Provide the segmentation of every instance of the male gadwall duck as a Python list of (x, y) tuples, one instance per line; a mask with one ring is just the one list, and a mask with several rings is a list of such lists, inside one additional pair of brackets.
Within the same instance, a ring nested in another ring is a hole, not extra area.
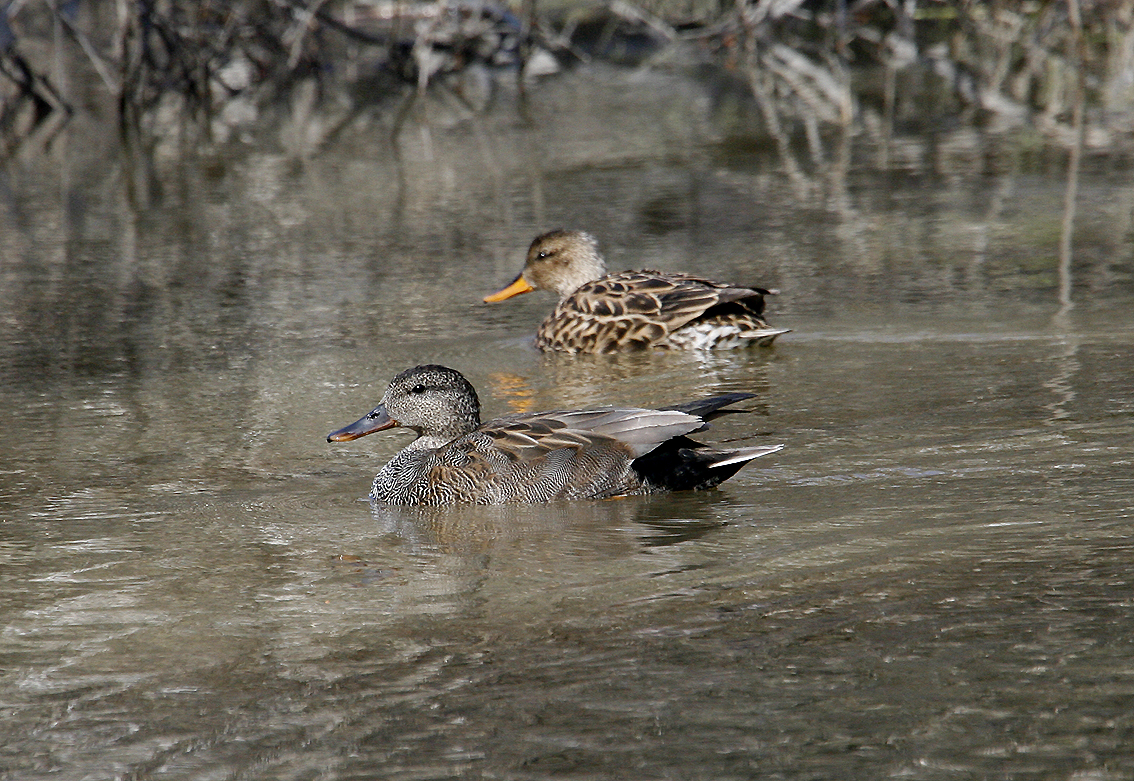
[(328, 435), (328, 442), (348, 441), (399, 425), (415, 430), (419, 437), (392, 458), (376, 475), (369, 496), (374, 501), (400, 505), (495, 504), (510, 502), (538, 503), (561, 499), (596, 499), (657, 491), (711, 488), (735, 474), (746, 462), (781, 449), (782, 445), (716, 450), (685, 436), (707, 427), (706, 420), (728, 411), (723, 408), (753, 395), (737, 392), (661, 410), (607, 407), (598, 409), (512, 415), (481, 424), (479, 399), (472, 385), (458, 371), (439, 365), (423, 365), (401, 372), (392, 380), (378, 407), (360, 420)]
[(607, 353), (647, 348), (710, 349), (772, 344), (774, 339), (788, 330), (770, 328), (763, 318), (764, 296), (774, 292), (762, 288), (734, 286), (687, 274), (644, 270), (607, 274), (605, 264), (593, 236), (580, 231), (556, 230), (537, 236), (530, 246), (524, 268), (509, 286), (484, 298), (484, 302), (496, 302), (537, 289), (551, 290), (560, 296), (558, 304), (537, 330), (536, 345), (542, 350), (557, 350), (575, 353)]

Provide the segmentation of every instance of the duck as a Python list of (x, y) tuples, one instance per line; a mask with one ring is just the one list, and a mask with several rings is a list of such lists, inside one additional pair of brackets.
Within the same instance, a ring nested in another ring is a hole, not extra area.
[(706, 429), (708, 420), (725, 413), (742, 411), (727, 408), (755, 394), (734, 392), (661, 409), (608, 407), (515, 414), (482, 423), (480, 402), (472, 384), (458, 370), (431, 363), (407, 369), (393, 377), (378, 406), (361, 419), (327, 435), (327, 442), (345, 442), (398, 426), (413, 430), (418, 436), (379, 470), (368, 495), (372, 502), (396, 505), (542, 503), (560, 500), (601, 499), (663, 491), (708, 489), (719, 485), (751, 461), (782, 449), (782, 445), (713, 449), (686, 436)]
[(535, 344), (540, 350), (573, 353), (611, 353), (655, 348), (672, 349), (720, 349), (772, 344), (776, 338), (791, 329), (771, 329), (763, 318), (766, 296), (776, 294), (773, 290), (722, 283), (691, 274), (643, 270), (609, 273), (595, 237), (583, 231), (559, 229), (538, 235), (530, 245), (522, 271), (508, 286), (483, 298), (485, 303), (495, 303), (538, 289), (550, 290), (560, 297), (556, 307), (537, 329)]

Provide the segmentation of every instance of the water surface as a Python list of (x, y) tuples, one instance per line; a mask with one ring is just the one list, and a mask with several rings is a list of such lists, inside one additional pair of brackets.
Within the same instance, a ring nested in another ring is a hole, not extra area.
[[(794, 181), (774, 158), (724, 137), (699, 87), (672, 76), (633, 74), (634, 95), (568, 76), (536, 94), (543, 121), (527, 127), (507, 108), (460, 124), (411, 124), (395, 156), (380, 127), (357, 128), (340, 143), (305, 157), (266, 148), (154, 163), (146, 176), (133, 156), (70, 136), (43, 156), (9, 163), (3, 172), (0, 456), (0, 709), (7, 725), (0, 770), (8, 779), (164, 778), (900, 778), (1134, 779), (1134, 620), (1131, 613), (1134, 282), (1134, 181), (1120, 160), (1087, 156), (1079, 183), (1072, 263), (1059, 265), (1066, 171), (1061, 162), (1016, 155), (1005, 141), (960, 131), (933, 140), (905, 139), (886, 167), (856, 141), (844, 168)], [(377, 467), (408, 440), (400, 431), (329, 446), (324, 435), (369, 410), (397, 370), (438, 361), (467, 373), (490, 414), (587, 404), (662, 404), (729, 390), (756, 391), (751, 414), (721, 418), (705, 436), (719, 442), (787, 445), (712, 492), (530, 507), (376, 509), (361, 500)], [(565, 225), (598, 235), (613, 268), (658, 266), (779, 288), (768, 319), (793, 331), (772, 350), (618, 356), (541, 356), (527, 341), (552, 301), (536, 293), (490, 308), (479, 298), (512, 278), (534, 233)]]

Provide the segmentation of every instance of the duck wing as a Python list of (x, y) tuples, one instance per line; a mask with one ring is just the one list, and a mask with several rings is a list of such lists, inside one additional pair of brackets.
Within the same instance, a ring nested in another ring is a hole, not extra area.
[(484, 424), (479, 430), (493, 437), (497, 448), (510, 453), (517, 460), (532, 458), (549, 451), (567, 447), (576, 447), (583, 443), (623, 449), (632, 459), (644, 455), (665, 441), (700, 429), (704, 422), (697, 416), (678, 409), (658, 410), (653, 409), (608, 407), (590, 410), (565, 410), (513, 416)]
[(504, 418), (483, 424), (478, 430), (434, 451), (429, 457), (425, 478), (430, 484), (462, 487), (461, 500), (489, 503), (518, 501), (543, 502), (558, 499), (602, 498), (641, 491), (641, 477), (631, 468), (635, 459), (655, 449), (667, 441), (701, 427), (701, 419), (676, 410), (606, 409), (581, 411), (557, 411)]

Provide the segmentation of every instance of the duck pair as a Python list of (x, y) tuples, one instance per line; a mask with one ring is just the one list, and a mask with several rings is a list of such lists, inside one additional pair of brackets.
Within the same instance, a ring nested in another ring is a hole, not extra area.
[[(328, 442), (348, 441), (397, 426), (409, 427), (419, 436), (386, 464), (375, 477), (369, 495), (373, 501), (402, 505), (490, 504), (602, 498), (659, 491), (708, 489), (729, 478), (751, 460), (782, 449), (782, 445), (713, 450), (687, 435), (707, 429), (708, 422), (754, 394), (734, 393), (657, 409), (607, 407), (590, 410), (563, 410), (509, 416), (482, 423), (476, 390), (457, 370), (425, 364), (402, 372), (392, 380), (378, 407), (359, 420), (328, 435)], [(600, 353), (649, 348), (690, 349), (769, 344), (785, 330), (770, 329), (763, 319), (765, 289), (733, 286), (686, 274), (639, 271), (608, 274), (594, 238), (584, 232), (559, 230), (538, 236), (530, 247), (523, 271), (508, 287), (484, 299), (491, 303), (540, 288), (559, 293), (559, 304), (537, 331), (536, 344), (542, 349), (581, 353)]]

